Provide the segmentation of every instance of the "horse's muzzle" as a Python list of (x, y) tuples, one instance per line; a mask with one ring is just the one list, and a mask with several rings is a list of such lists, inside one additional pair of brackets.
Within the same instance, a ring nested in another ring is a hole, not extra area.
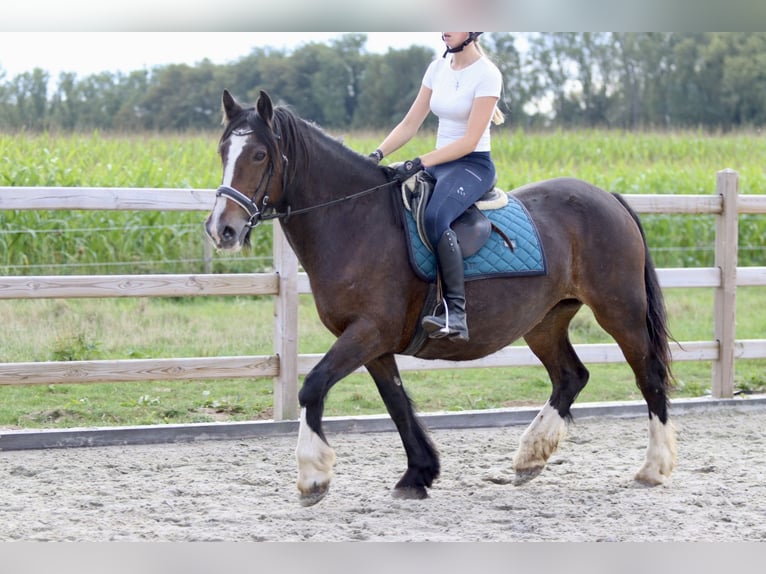
[(249, 243), (249, 233), (252, 228), (245, 224), (236, 227), (232, 225), (224, 223), (219, 218), (216, 223), (212, 214), (206, 220), (204, 225), (206, 234), (217, 249), (229, 251), (237, 251)]

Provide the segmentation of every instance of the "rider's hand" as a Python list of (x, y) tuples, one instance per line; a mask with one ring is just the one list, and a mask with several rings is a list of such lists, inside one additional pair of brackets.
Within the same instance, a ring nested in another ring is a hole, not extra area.
[(384, 156), (382, 151), (378, 148), (373, 152), (368, 155), (369, 159), (371, 159), (374, 163), (379, 164), (381, 160), (382, 160)]
[(402, 163), (395, 168), (395, 179), (401, 182), (405, 181), (417, 173), (425, 168), (422, 163), (420, 158), (416, 157), (415, 159), (406, 161)]

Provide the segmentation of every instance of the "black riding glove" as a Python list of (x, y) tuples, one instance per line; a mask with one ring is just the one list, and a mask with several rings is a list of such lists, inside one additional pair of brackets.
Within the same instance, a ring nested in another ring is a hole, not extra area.
[(384, 156), (382, 151), (378, 148), (373, 152), (368, 155), (369, 159), (371, 159), (374, 163), (379, 164), (381, 160), (382, 160)]
[(419, 157), (403, 162), (395, 168), (395, 174), (394, 178), (400, 182), (405, 181), (420, 171), (425, 169)]

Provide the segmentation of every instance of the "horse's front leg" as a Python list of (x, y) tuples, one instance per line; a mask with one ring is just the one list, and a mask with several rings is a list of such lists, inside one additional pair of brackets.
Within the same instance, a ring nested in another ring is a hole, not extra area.
[(380, 353), (376, 345), (369, 343), (375, 339), (374, 333), (364, 329), (360, 324), (346, 330), (319, 362), (307, 375), (298, 397), (301, 409), (296, 457), (298, 469), (297, 487), (300, 492), (300, 502), (305, 506), (316, 504), (327, 494), (332, 477), (335, 454), (324, 435), (322, 428), (322, 419), (326, 395), (334, 384)]
[(333, 473), (333, 468), (335, 461), (335, 454), (323, 435), (321, 428), (312, 428), (307, 422), (307, 407), (302, 407), (300, 415), (300, 422), (296, 452), (296, 457), (298, 468), (297, 486), (300, 492), (300, 503), (305, 506), (310, 506), (320, 501), (327, 493)]
[(389, 413), (399, 432), (407, 457), (407, 470), (396, 485), (393, 495), (397, 498), (419, 499), (428, 498), (427, 490), (439, 475), (440, 469), (439, 456), (425, 429), (414, 412), (412, 403), (403, 386), (393, 354), (387, 354), (365, 365), (373, 378)]

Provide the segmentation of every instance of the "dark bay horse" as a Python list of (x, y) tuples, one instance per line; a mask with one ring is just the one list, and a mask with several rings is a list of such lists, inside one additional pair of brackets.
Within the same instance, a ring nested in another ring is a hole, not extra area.
[[(416, 331), (429, 286), (410, 267), (391, 168), (377, 165), (283, 107), (275, 107), (264, 91), (253, 108), (243, 106), (226, 90), (222, 98), (225, 128), (219, 144), (224, 176), (212, 211), (204, 224), (208, 235), (219, 249), (236, 250), (247, 244), (251, 230), (263, 219), (280, 218), (285, 235), (308, 276), (320, 319), (338, 339), (305, 379), (299, 394), (301, 410), (297, 449), (298, 487), (303, 505), (316, 503), (328, 492), (335, 456), (321, 428), (325, 397), (333, 385), (363, 365), (368, 370), (400, 434), (407, 457), (407, 469), (394, 488), (395, 497), (424, 498), (441, 470), (437, 451), (415, 413), (397, 368), (395, 354), (405, 352)], [(513, 463), (517, 485), (538, 476), (565, 433), (571, 405), (588, 380), (588, 371), (576, 355), (568, 336), (569, 323), (583, 304), (590, 306), (599, 324), (616, 340), (632, 370), (648, 406), (649, 442), (645, 461), (634, 479), (650, 485), (662, 484), (675, 466), (675, 433), (668, 417), (668, 392), (671, 378), (669, 340), (663, 297), (638, 217), (621, 197), (574, 178), (561, 178), (529, 184), (513, 191), (535, 221), (547, 259), (547, 275), (476, 280), (465, 285), (471, 341), (461, 343), (431, 338), (415, 355), (425, 359), (472, 360), (491, 354), (521, 337), (545, 366), (552, 382), (551, 396), (521, 438)]]

